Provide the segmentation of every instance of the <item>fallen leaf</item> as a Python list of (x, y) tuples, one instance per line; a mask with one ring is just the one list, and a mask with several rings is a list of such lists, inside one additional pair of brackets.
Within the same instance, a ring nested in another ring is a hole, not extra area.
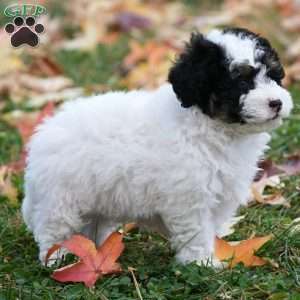
[(280, 183), (280, 178), (278, 175), (274, 175), (269, 177), (265, 174), (260, 180), (252, 183), (251, 188), (252, 194), (254, 199), (257, 200), (261, 200), (262, 196), (263, 198), (263, 193), (266, 187), (275, 187), (279, 185)]
[[(299, 54), (300, 50), (300, 39), (298, 38), (295, 42), (291, 43), (289, 47), (287, 48), (286, 53), (287, 57), (293, 58), (297, 58)], [(290, 75), (290, 73), (295, 74), (299, 74), (299, 65), (297, 62), (295, 65), (291, 65), (291, 66), (287, 68), (287, 75), (291, 76)]]
[(280, 185), (281, 183), (279, 175), (275, 175), (268, 177), (267, 173), (265, 173), (262, 178), (258, 181), (252, 183), (251, 188), (252, 199), (250, 199), (250, 201), (254, 200), (259, 203), (263, 204), (274, 205), (282, 205), (289, 208), (290, 204), (288, 200), (284, 197), (280, 191), (276, 191), (275, 193), (271, 194), (264, 194), (264, 191), (266, 187), (276, 187)]
[[(297, 61), (288, 67), (286, 69), (286, 76), (284, 79), (284, 83), (286, 86), (291, 83), (300, 80), (300, 60)], [(296, 56), (300, 53), (300, 38), (298, 41), (289, 48), (288, 47), (287, 56), (291, 57)]]
[(197, 17), (194, 22), (196, 27), (201, 28), (205, 26), (214, 26), (227, 25), (231, 23), (232, 21), (236, 16), (233, 12), (228, 10), (228, 11), (225, 10), (224, 12), (217, 15), (213, 14), (209, 15), (206, 14), (202, 16)]
[(290, 204), (288, 200), (279, 192), (271, 195), (265, 196), (263, 196), (263, 197), (259, 199), (259, 198), (256, 199), (258, 203), (273, 205), (281, 205), (285, 207), (290, 208)]
[(49, 92), (31, 96), (29, 101), (27, 102), (28, 106), (34, 108), (36, 107), (40, 107), (50, 102), (52, 102), (56, 103), (61, 101), (65, 101), (77, 98), (83, 95), (84, 93), (83, 88), (78, 87), (75, 87), (71, 88), (67, 88), (61, 91), (53, 92)]
[(133, 66), (142, 61), (147, 61), (152, 65), (156, 66), (163, 60), (170, 55), (171, 52), (175, 50), (170, 47), (170, 46), (162, 43), (158, 43), (153, 41), (150, 41), (143, 45), (135, 41), (134, 41), (130, 43), (130, 50), (129, 54), (125, 57), (124, 62), (123, 61), (124, 66), (128, 68)]
[(39, 56), (41, 57), (36, 57), (31, 66), (30, 65), (29, 73), (34, 75), (38, 74), (40, 75), (51, 76), (55, 76), (63, 74), (62, 68), (49, 57), (45, 56)]
[(297, 8), (296, 1), (292, 0), (276, 0), (277, 7), (278, 7), (281, 14), (285, 16), (290, 16), (294, 14), (297, 10)]
[(1, 195), (7, 198), (12, 205), (16, 205), (17, 203), (18, 191), (16, 187), (12, 184), (12, 177), (11, 179), (12, 173), (12, 169), (7, 166), (1, 166), (0, 169), (0, 195)]
[(151, 20), (146, 17), (133, 12), (127, 11), (123, 11), (118, 14), (117, 14), (115, 19), (112, 25), (113, 27), (122, 31), (127, 31), (127, 32), (134, 28), (141, 29), (146, 29), (150, 27), (151, 25)]
[(21, 74), (19, 77), (19, 81), (24, 87), (35, 91), (38, 92), (44, 93), (49, 92), (55, 92), (60, 91), (73, 85), (73, 84), (72, 80), (63, 76), (55, 76), (47, 78), (44, 78), (35, 76), (28, 74)]
[(218, 259), (222, 261), (229, 261), (229, 267), (233, 267), (239, 263), (243, 263), (246, 267), (255, 266), (260, 266), (266, 264), (268, 261), (253, 254), (259, 249), (267, 242), (272, 238), (272, 234), (264, 237), (258, 237), (236, 243), (232, 245), (228, 242), (217, 237), (215, 243), (215, 254)]
[(56, 270), (52, 273), (52, 278), (61, 282), (84, 282), (87, 287), (91, 287), (94, 286), (95, 282), (104, 275), (119, 272), (121, 271), (121, 267), (116, 261), (123, 251), (124, 249), (124, 245), (122, 241), (123, 235), (117, 232), (115, 232), (110, 235), (98, 249), (96, 249), (95, 244), (90, 240), (80, 235), (75, 235), (60, 244), (55, 245), (49, 249), (46, 259), (46, 263), (51, 255), (56, 251), (62, 247), (65, 248), (80, 258), (80, 260), (75, 263)]
[(300, 29), (300, 18), (298, 14), (293, 16), (292, 16), (283, 20), (282, 25), (284, 28), (290, 31), (299, 31)]

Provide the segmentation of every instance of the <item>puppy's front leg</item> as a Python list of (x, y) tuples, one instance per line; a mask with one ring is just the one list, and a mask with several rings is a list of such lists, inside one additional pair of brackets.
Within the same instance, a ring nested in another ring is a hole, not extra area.
[(214, 244), (215, 232), (214, 223), (212, 220), (210, 211), (208, 209), (195, 207), (191, 207), (185, 211), (178, 209), (173, 209), (163, 216), (163, 219), (171, 235), (171, 245), (177, 251), (176, 257), (180, 262), (185, 263), (196, 261), (204, 264), (211, 263), (214, 249)]

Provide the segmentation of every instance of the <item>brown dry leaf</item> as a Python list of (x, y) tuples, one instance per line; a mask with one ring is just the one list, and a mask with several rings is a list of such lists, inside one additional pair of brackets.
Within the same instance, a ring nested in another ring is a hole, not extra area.
[(80, 35), (76, 38), (69, 40), (64, 40), (56, 46), (59, 49), (73, 50), (76, 49), (85, 50), (89, 50), (93, 49), (102, 38), (103, 34), (99, 34), (99, 30), (95, 27), (94, 23), (88, 20), (83, 24), (84, 31), (83, 29), (83, 34)]
[(300, 30), (300, 17), (299, 15), (296, 15), (292, 16), (283, 20), (282, 22), (282, 26), (287, 30), (292, 31), (296, 31), (296, 32)]
[(127, 32), (135, 28), (138, 29), (146, 29), (152, 26), (150, 19), (140, 14), (130, 11), (122, 11), (116, 15), (115, 19), (111, 25), (115, 29), (123, 31), (127, 31)]
[(270, 187), (275, 187), (279, 185), (280, 183), (280, 178), (278, 175), (274, 175), (269, 177), (266, 175), (264, 175), (260, 180), (253, 183), (251, 187), (255, 199), (261, 197), (262, 193), (263, 195), (264, 190), (267, 186)]
[(236, 243), (232, 245), (228, 242), (219, 238), (216, 238), (215, 245), (215, 254), (218, 259), (222, 261), (230, 260), (229, 267), (233, 267), (237, 264), (241, 262), (247, 267), (256, 266), (260, 266), (266, 264), (268, 261), (253, 254), (259, 249), (268, 241), (272, 238), (272, 234), (264, 237), (258, 237)]
[(290, 204), (287, 199), (283, 196), (281, 192), (277, 192), (273, 194), (269, 195), (264, 195), (264, 191), (266, 187), (275, 187), (279, 185), (280, 183), (280, 178), (278, 175), (274, 175), (269, 177), (265, 174), (260, 180), (253, 183), (251, 187), (252, 197), (255, 201), (262, 204), (275, 205), (282, 205), (289, 208)]
[(124, 78), (123, 83), (130, 88), (138, 88), (142, 87), (147, 88), (154, 88), (158, 86), (166, 81), (168, 71), (171, 66), (172, 62), (171, 62), (175, 55), (176, 51), (169, 45), (165, 43), (160, 43), (151, 41), (143, 45), (136, 42), (132, 42), (130, 46), (131, 50), (129, 54), (125, 57), (123, 65), (127, 69), (131, 70), (128, 75)]
[(214, 13), (210, 15), (205, 14), (205, 15), (199, 17), (194, 21), (196, 26), (202, 28), (206, 26), (214, 26), (227, 25), (231, 23), (232, 21), (236, 16), (233, 12), (225, 10), (219, 15), (215, 15)]
[(128, 55), (125, 58), (123, 62), (123, 64), (127, 67), (133, 66), (138, 62), (145, 58), (146, 56), (145, 50), (143, 46), (139, 43), (136, 41), (131, 41), (129, 45), (130, 49), (130, 51)]
[(278, 7), (281, 14), (285, 16), (290, 16), (294, 14), (299, 10), (299, 9), (296, 4), (296, 1), (294, 0), (276, 0), (277, 7)]
[(19, 79), (20, 84), (24, 87), (40, 93), (55, 92), (60, 91), (73, 85), (73, 84), (72, 80), (63, 76), (58, 76), (46, 78), (39, 77), (28, 74), (20, 74)]
[(55, 76), (63, 74), (62, 68), (55, 62), (49, 57), (48, 58), (46, 55), (36, 56), (34, 62), (32, 63), (28, 72), (32, 75), (36, 75)]
[[(284, 84), (287, 85), (291, 84), (292, 82), (296, 82), (300, 80), (300, 60), (298, 61), (297, 61), (293, 64), (286, 68), (286, 76), (284, 80)], [(299, 38), (298, 47), (297, 45), (298, 49), (294, 52), (297, 52), (297, 56), (299, 52), (300, 54), (300, 40)]]
[(265, 1), (257, 0), (249, 0), (245, 1), (233, 0), (225, 0), (222, 9), (218, 13), (214, 12), (210, 13), (205, 13), (205, 15), (196, 18), (194, 22), (196, 26), (201, 28), (224, 25), (229, 25), (233, 23), (238, 19), (245, 16), (255, 14), (255, 11), (262, 6), (270, 6), (272, 0)]
[(142, 61), (146, 61), (150, 64), (154, 64), (156, 66), (167, 57), (175, 50), (170, 47), (170, 46), (162, 43), (158, 43), (153, 41), (149, 41), (145, 44), (143, 45), (133, 40), (130, 44), (130, 52), (125, 58), (123, 63), (125, 67), (131, 67)]
[[(68, 97), (71, 89), (72, 93), (76, 88), (76, 97), (79, 89), (82, 91), (82, 89), (78, 88), (73, 87), (73, 83), (71, 79), (63, 76), (42, 77), (33, 75), (28, 73), (13, 72), (8, 75), (4, 77), (0, 78), (0, 94), (4, 94), (9, 95), (12, 100), (17, 103), (25, 99), (29, 99), (28, 104), (34, 103), (34, 106), (41, 106), (52, 100), (52, 95), (55, 99), (59, 98), (63, 100), (66, 93), (66, 98), (73, 97), (74, 92)], [(48, 68), (48, 71), (44, 70), (44, 72), (59, 72), (54, 69), (50, 70), (50, 63), (45, 67), (46, 63), (44, 61), (44, 68)]]
[(165, 82), (167, 77), (168, 71), (171, 65), (171, 61), (166, 61), (161, 63), (157, 66), (146, 63), (139, 64), (137, 67), (132, 70), (126, 78), (121, 82), (130, 88), (140, 88), (151, 89), (156, 88)]
[(291, 205), (285, 197), (279, 192), (272, 195), (267, 196), (263, 196), (261, 195), (256, 197), (255, 200), (260, 203), (262, 204), (277, 205), (281, 205), (290, 209)]
[[(37, 107), (41, 107), (51, 102), (54, 103), (65, 101), (78, 98), (84, 94), (84, 89), (79, 87), (72, 87), (70, 88), (66, 88), (60, 91), (54, 92), (48, 92), (40, 94), (32, 94), (30, 97), (29, 101), (27, 102), (28, 106), (33, 108)], [(103, 88), (100, 90), (103, 91)]]
[(5, 166), (1, 166), (0, 169), (0, 195), (7, 197), (7, 198), (12, 205), (16, 205), (17, 204), (18, 190), (17, 190), (12, 183), (12, 171), (9, 167)]
[[(300, 48), (300, 38), (297, 39), (289, 44), (286, 51), (286, 55), (289, 59), (294, 58), (299, 58)], [(298, 60), (296, 60), (294, 64), (298, 64), (296, 63), (300, 61)], [(289, 66), (287, 68), (287, 71), (289, 71)], [(290, 66), (291, 68), (293, 65)]]
[(76, 25), (79, 25), (81, 30), (79, 34), (77, 34), (75, 38), (68, 40), (63, 40), (59, 43), (56, 44), (57, 48), (62, 49), (77, 49), (86, 50), (93, 49), (97, 45), (99, 41), (105, 40), (106, 35), (110, 33), (108, 29), (111, 22), (112, 22), (117, 11), (117, 6), (119, 1), (103, 1), (93, 0), (87, 1), (77, 0), (73, 0), (71, 5), (67, 6), (69, 22), (73, 24), (76, 19)]

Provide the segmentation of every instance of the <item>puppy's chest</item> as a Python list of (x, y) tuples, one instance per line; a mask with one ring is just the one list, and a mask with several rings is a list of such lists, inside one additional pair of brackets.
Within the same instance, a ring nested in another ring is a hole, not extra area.
[(258, 135), (250, 137), (232, 140), (229, 140), (225, 143), (221, 143), (211, 144), (207, 146), (207, 153), (209, 157), (207, 168), (209, 174), (208, 179), (211, 192), (218, 195), (226, 195), (229, 197), (239, 197), (241, 202), (245, 201), (246, 194), (248, 193), (250, 185), (257, 171), (257, 162), (262, 156), (266, 147), (266, 145), (269, 139), (268, 136)]

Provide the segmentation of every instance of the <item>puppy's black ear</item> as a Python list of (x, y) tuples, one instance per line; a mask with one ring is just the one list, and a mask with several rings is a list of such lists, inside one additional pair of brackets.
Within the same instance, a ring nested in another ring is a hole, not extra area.
[(219, 78), (224, 75), (225, 69), (224, 63), (225, 61), (225, 55), (223, 49), (218, 45), (208, 40), (201, 33), (193, 33), (191, 36), (190, 42), (186, 44), (186, 48), (176, 61), (169, 73), (168, 80), (172, 85), (174, 91), (181, 102), (183, 107), (189, 107), (197, 104), (205, 113), (210, 114), (212, 97)]

